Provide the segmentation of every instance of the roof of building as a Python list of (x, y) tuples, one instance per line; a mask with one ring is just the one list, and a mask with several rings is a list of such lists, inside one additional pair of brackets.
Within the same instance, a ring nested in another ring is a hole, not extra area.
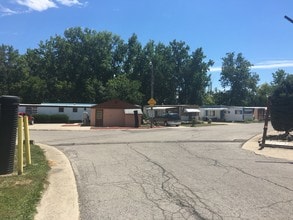
[(30, 107), (63, 107), (74, 108), (72, 107), (81, 108), (89, 108), (97, 104), (83, 103), (49, 103), (33, 104), (21, 104), (23, 103), (19, 104), (19, 106)]

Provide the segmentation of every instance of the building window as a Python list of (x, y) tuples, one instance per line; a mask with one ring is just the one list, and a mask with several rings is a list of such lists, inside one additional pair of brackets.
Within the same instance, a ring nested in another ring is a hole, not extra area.
[(239, 114), (242, 115), (242, 110), (235, 110), (235, 114)]
[(59, 112), (64, 112), (64, 107), (59, 107)]
[(75, 107), (73, 107), (73, 112), (78, 112), (78, 109)]
[(215, 110), (207, 110), (206, 112), (206, 116), (215, 116), (216, 114)]

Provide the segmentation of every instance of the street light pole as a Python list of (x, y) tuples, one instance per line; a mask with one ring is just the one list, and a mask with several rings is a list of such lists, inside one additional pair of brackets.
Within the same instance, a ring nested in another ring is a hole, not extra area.
[(293, 20), (289, 17), (285, 15), (284, 18), (288, 20), (289, 22), (293, 23)]
[[(151, 99), (153, 99), (154, 95), (154, 74), (152, 61), (151, 60), (149, 64), (151, 68)], [(152, 113), (151, 118), (151, 128), (153, 128), (154, 114), (153, 110), (153, 106), (151, 106), (151, 115)]]

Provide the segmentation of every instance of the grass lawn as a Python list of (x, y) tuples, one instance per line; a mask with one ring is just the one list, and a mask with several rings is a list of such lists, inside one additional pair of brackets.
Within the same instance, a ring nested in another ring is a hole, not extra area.
[[(9, 219), (18, 220), (28, 220), (33, 219), (36, 212), (36, 207), (41, 198), (41, 193), (44, 189), (46, 181), (47, 174), (50, 169), (46, 159), (43, 151), (40, 147), (35, 145), (31, 145), (31, 154), (32, 164), (28, 166), (24, 167), (24, 171), (22, 175), (17, 175), (17, 162), (15, 159), (15, 164), (14, 173), (10, 175), (0, 175), (0, 219), (3, 220)], [(25, 155), (24, 160), (25, 162)]]

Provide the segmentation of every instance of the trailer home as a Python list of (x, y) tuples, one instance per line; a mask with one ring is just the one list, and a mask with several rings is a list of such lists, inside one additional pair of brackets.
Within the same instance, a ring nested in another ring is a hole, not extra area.
[(64, 114), (68, 116), (69, 117), (69, 121), (76, 122), (82, 122), (85, 115), (91, 115), (91, 107), (95, 105), (96, 104), (76, 103), (43, 103), (39, 104), (20, 104), (19, 107), (19, 112), (24, 112), (31, 115), (38, 114), (45, 114), (49, 115), (60, 114)]

